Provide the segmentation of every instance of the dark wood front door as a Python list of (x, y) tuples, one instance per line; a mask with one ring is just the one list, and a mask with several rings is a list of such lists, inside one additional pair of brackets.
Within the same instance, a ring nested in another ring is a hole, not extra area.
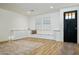
[(64, 42), (70, 42), (77, 43), (77, 10), (73, 11), (64, 12)]

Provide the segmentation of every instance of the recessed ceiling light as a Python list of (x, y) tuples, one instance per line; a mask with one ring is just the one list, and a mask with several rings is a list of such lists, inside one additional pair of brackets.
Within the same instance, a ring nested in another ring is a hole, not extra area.
[(30, 14), (34, 12), (34, 10), (31, 10), (27, 11), (27, 14)]
[(55, 8), (52, 6), (50, 6), (50, 8)]
[(31, 11), (27, 11), (27, 14), (31, 14)]

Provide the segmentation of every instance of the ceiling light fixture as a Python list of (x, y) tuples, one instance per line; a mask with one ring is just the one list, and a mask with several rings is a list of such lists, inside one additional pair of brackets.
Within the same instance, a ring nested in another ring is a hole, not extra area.
[(31, 11), (27, 11), (27, 14), (31, 14)]
[(55, 7), (51, 6), (50, 6), (51, 9)]
[(29, 10), (28, 12), (27, 10), (27, 14), (30, 14), (35, 11), (33, 10)]

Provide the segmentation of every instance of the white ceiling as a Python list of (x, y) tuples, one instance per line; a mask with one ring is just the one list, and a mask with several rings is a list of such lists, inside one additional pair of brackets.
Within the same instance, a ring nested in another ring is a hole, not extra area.
[[(42, 14), (50, 12), (53, 12), (65, 7), (76, 6), (78, 6), (79, 4), (75, 3), (0, 3), (0, 8), (5, 9), (11, 11), (12, 11), (25, 15), (29, 16), (34, 15)], [(51, 9), (50, 6), (51, 6), (55, 7)], [(29, 11), (34, 11), (30, 13)]]

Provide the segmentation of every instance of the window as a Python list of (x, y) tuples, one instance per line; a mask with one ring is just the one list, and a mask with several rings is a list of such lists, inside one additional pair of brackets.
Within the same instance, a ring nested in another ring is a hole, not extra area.
[(75, 19), (75, 12), (72, 13), (72, 18)]
[(38, 19), (36, 19), (36, 24), (35, 25), (37, 30), (50, 30), (51, 24), (51, 22), (50, 17), (45, 17), (47, 16), (43, 17), (38, 17)]
[(65, 19), (68, 19), (68, 13), (65, 14)]
[(69, 19), (71, 19), (72, 15), (73, 14), (69, 13)]
[(65, 13), (65, 19), (75, 19), (75, 12), (67, 12), (69, 13)]

